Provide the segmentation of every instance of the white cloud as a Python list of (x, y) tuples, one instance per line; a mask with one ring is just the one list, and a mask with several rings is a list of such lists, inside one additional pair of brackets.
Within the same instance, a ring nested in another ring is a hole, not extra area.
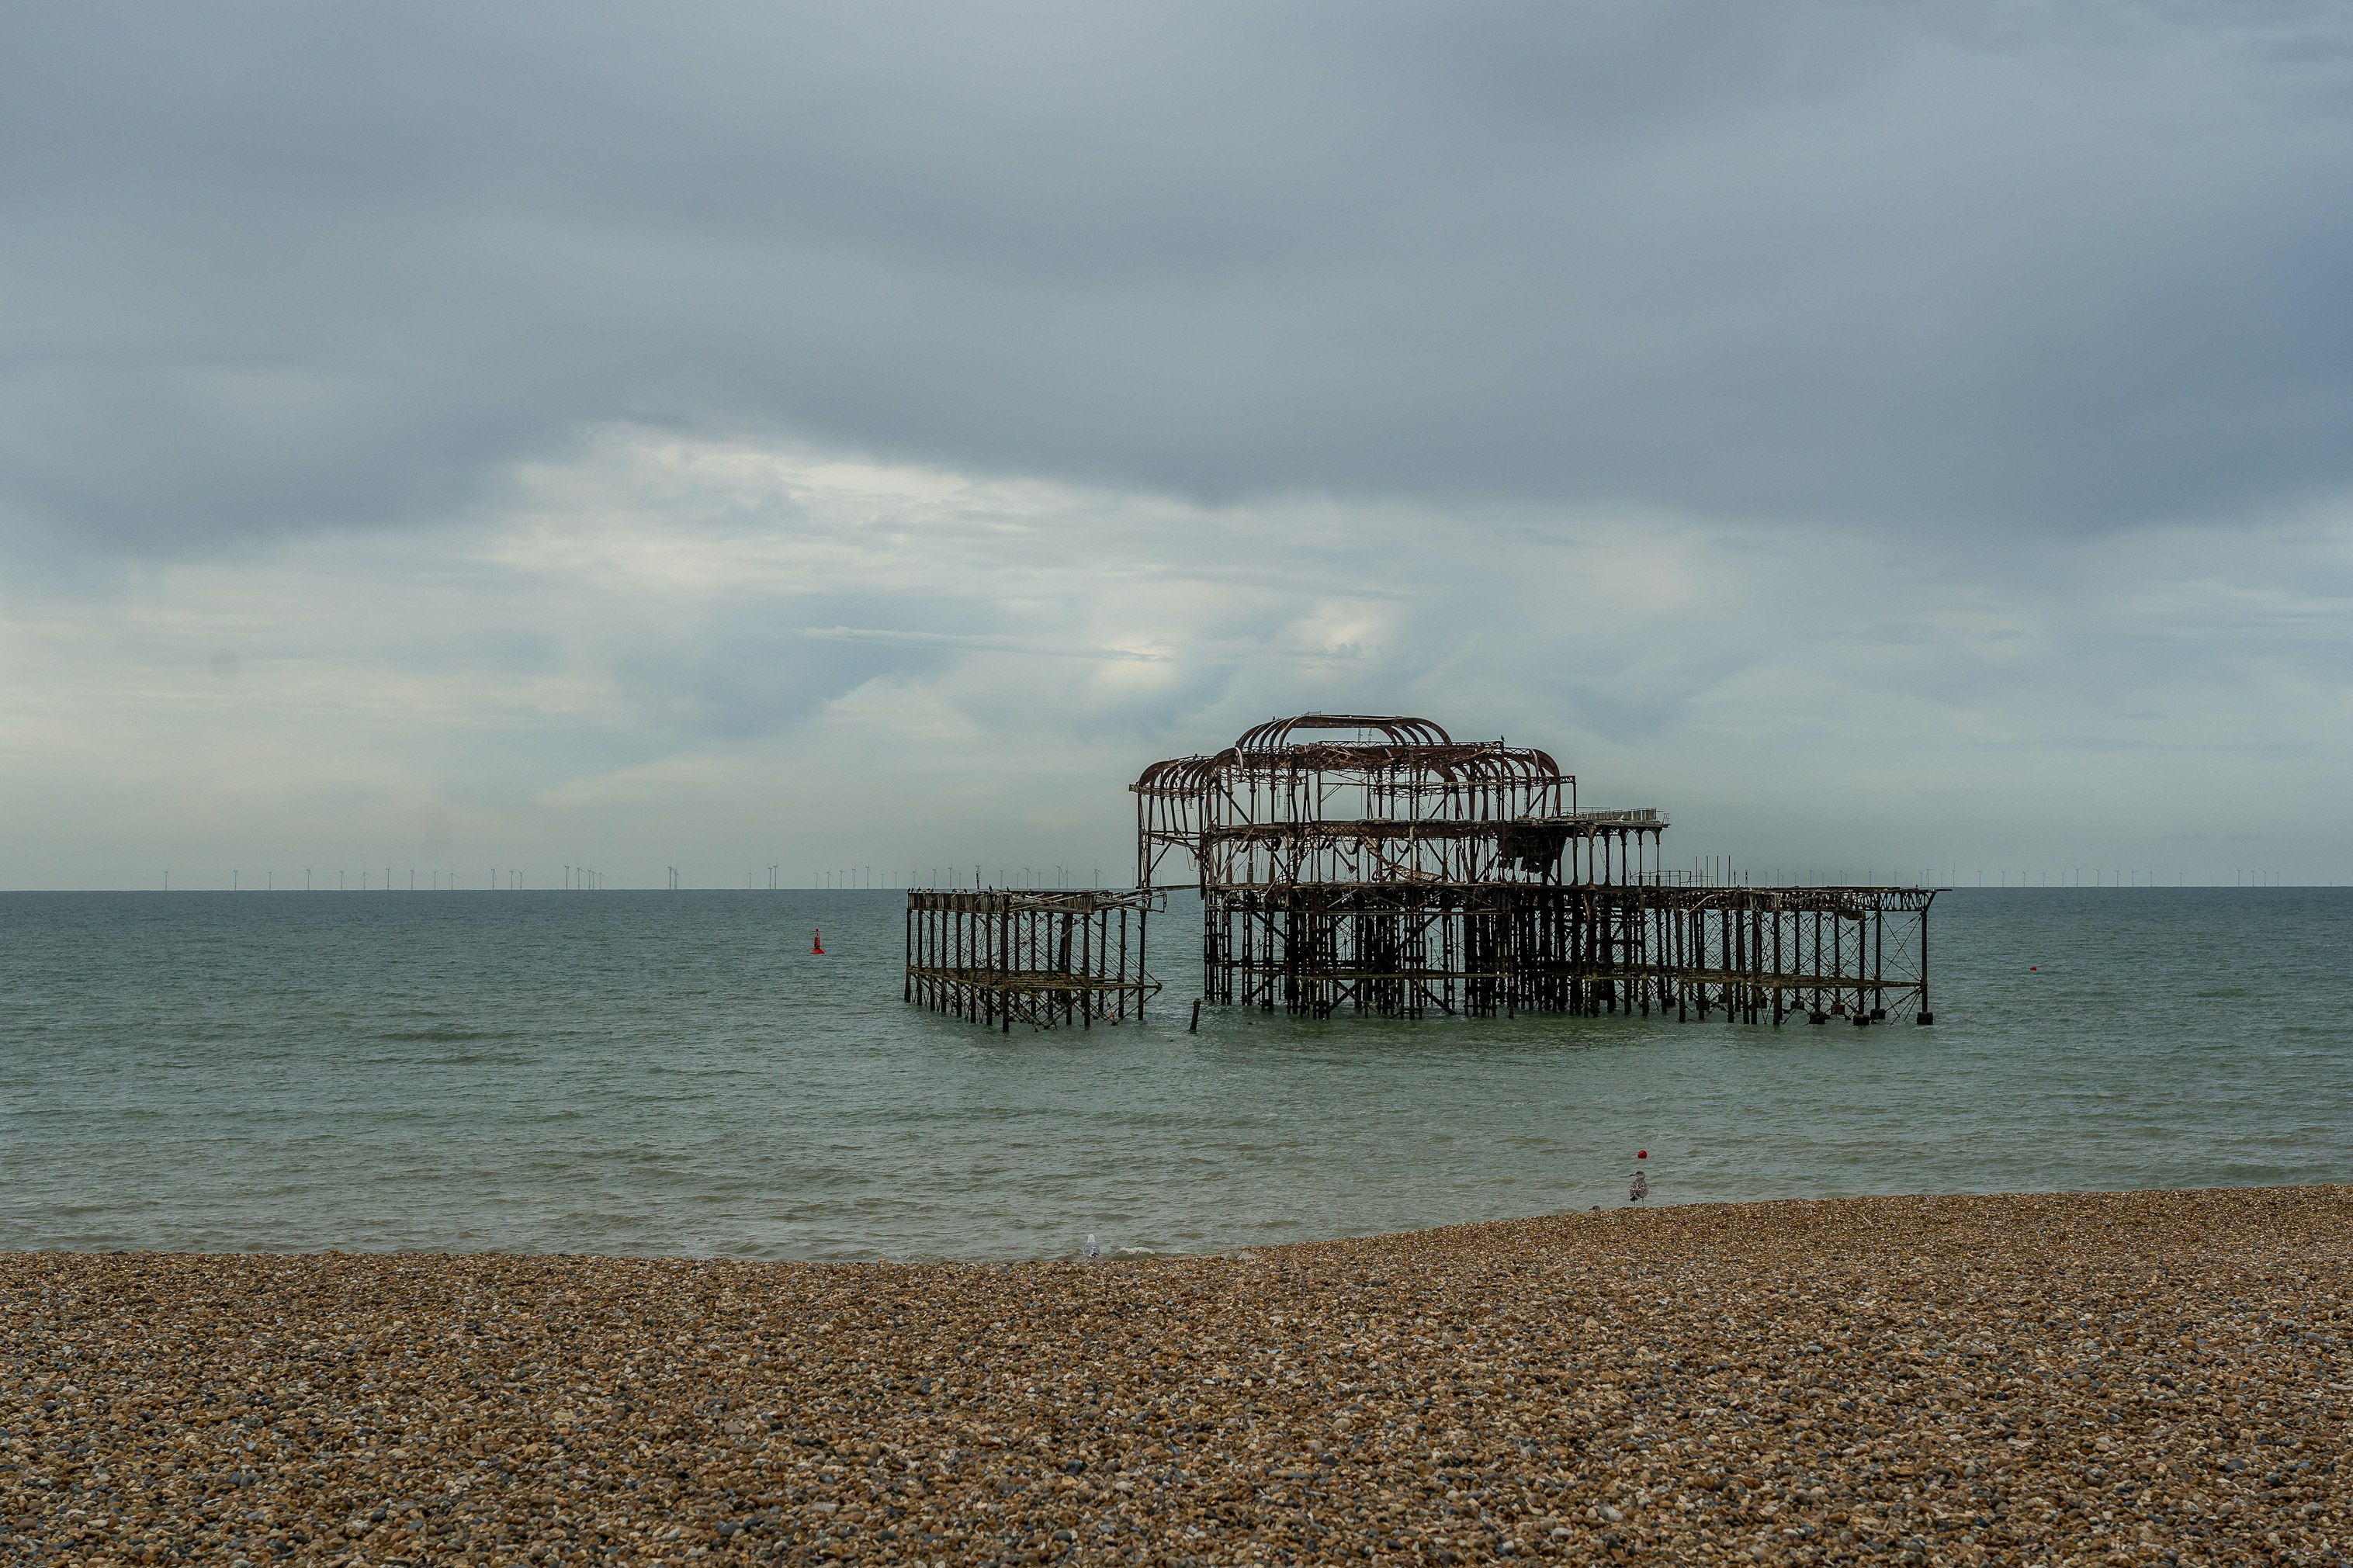
[(290, 540), (74, 589), (21, 583), (0, 604), (0, 807), (13, 826), (0, 884), (50, 886), (227, 885), (231, 868), (522, 867), (543, 885), (567, 861), (651, 884), (670, 863), (723, 886), (754, 867), (1124, 864), (1131, 777), (1155, 756), (1217, 746), (1259, 718), (1317, 707), (1408, 710), (1548, 748), (1583, 776), (1588, 801), (1668, 806), (1682, 853), (1731, 853), (1761, 869), (2133, 862), (2211, 877), (2258, 860), (2323, 879), (2353, 870), (2337, 804), (2353, 780), (2353, 509), (2336, 504), (2222, 524), (1980, 547), (1631, 514), (1277, 501), (1213, 510), (1157, 496), (881, 462), (809, 447), (703, 441), (615, 426), (560, 461), (518, 467), (479, 510), (434, 528)]

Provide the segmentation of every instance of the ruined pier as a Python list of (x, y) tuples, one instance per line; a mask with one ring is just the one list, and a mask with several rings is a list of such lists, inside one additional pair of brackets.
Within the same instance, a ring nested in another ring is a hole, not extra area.
[[(1137, 887), (1124, 893), (917, 892), (910, 896), (909, 995), (985, 1021), (1073, 1019), (1068, 996), (1144, 999), (1143, 906), (1137, 904), (1133, 981), (1125, 945), (1103, 976), (1036, 958), (1033, 899), (1151, 900), (1170, 887), (1189, 886), (1201, 897), (1203, 1000), (1321, 1017), (1346, 1011), (1388, 1016), (1664, 1014), (1746, 1023), (1933, 1021), (1928, 985), (1928, 920), (1934, 887), (1766, 886), (1712, 881), (1663, 866), (1663, 811), (1581, 807), (1576, 781), (1542, 751), (1488, 741), (1456, 742), (1435, 721), (1413, 717), (1313, 714), (1258, 725), (1223, 751), (1155, 763), (1136, 780)], [(965, 961), (974, 954), (1022, 953), (997, 973)], [(965, 926), (937, 926), (950, 908), (966, 915)]]
[(1150, 890), (916, 889), (908, 893), (904, 1000), (1006, 1030), (1016, 1021), (1034, 1026), (1114, 1024), (1141, 1016), (1145, 1002), (1159, 986), (1144, 974), (1145, 939), (1149, 914), (1164, 901)]

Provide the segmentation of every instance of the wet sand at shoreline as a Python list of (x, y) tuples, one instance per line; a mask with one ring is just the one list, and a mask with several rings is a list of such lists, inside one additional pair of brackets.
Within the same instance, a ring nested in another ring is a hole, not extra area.
[(809, 1265), (574, 1257), (73, 1254), (0, 1255), (0, 1557), (24, 1562), (494, 1563), (709, 1561), (1475, 1561), (1503, 1555), (1672, 1562), (2335, 1561), (2353, 1530), (2344, 1457), (2353, 1439), (2353, 1188), (1871, 1199), (1616, 1210), (1186, 1258), (1009, 1265)]

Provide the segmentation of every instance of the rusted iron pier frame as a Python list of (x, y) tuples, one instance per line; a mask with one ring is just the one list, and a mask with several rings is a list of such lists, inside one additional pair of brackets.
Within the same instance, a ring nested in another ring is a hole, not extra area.
[(1757, 888), (1700, 884), (1663, 867), (1662, 811), (1581, 809), (1576, 782), (1546, 752), (1493, 742), (1456, 742), (1436, 722), (1413, 717), (1313, 714), (1256, 725), (1222, 752), (1155, 763), (1136, 780), (1139, 886), (1149, 888), (1182, 865), (1204, 899), (1204, 999), (1321, 1016), (1346, 1009), (1395, 1016), (1672, 1011), (1752, 1022), (1843, 1017), (1868, 1024), (1906, 1011), (1928, 1024), (1926, 919), (1935, 889), (1914, 888)]
[[(1152, 887), (1172, 853), (1188, 861), (1200, 887), (1392, 882), (1476, 884), (1502, 880), (1555, 884), (1634, 882), (1657, 874), (1666, 817), (1655, 809), (1580, 810), (1575, 779), (1541, 751), (1493, 742), (1455, 742), (1430, 720), (1358, 715), (1310, 715), (1258, 725), (1224, 752), (1156, 763), (1137, 780), (1138, 886)], [(1320, 738), (1332, 731), (1355, 731), (1348, 741)]]
[(1146, 998), (1160, 988), (1144, 971), (1145, 939), (1149, 914), (1163, 906), (1162, 896), (1147, 890), (995, 889), (970, 891), (916, 889), (907, 895), (904, 1000), (1008, 1031), (1016, 1020), (1035, 1026), (1113, 1025), (1142, 1016)]
[(1779, 1024), (1791, 1016), (1868, 1024), (1907, 1013), (1929, 1023), (1926, 925), (1934, 890), (1901, 888), (1718, 888), (1654, 885), (1328, 886), (1204, 889), (1204, 990), (1208, 1000), (1321, 1017), (1345, 1010), (1395, 1016), (1635, 1013)]

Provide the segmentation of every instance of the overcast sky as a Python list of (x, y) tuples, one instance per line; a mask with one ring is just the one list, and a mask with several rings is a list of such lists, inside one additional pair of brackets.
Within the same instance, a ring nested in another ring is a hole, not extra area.
[(830, 868), (1124, 875), (1136, 771), (1297, 710), (1401, 710), (1553, 750), (1592, 803), (1664, 805), (1670, 849), (1801, 875), (2073, 875), (2353, 879), (2353, 19), (2342, 5), (1546, 4), (1429, 5), (121, 5), (94, 1), (0, 16), (0, 887), (184, 887), (318, 877), (605, 867), (613, 883), (805, 881)]

